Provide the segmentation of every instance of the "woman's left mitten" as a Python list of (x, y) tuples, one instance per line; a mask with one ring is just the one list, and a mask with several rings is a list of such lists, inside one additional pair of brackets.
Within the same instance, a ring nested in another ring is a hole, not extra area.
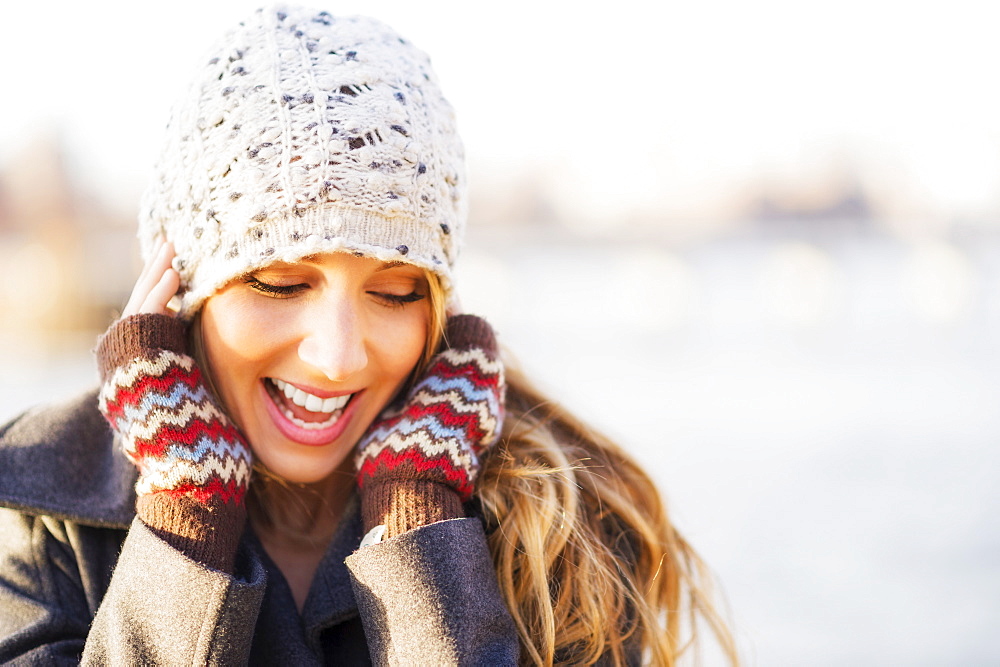
[(386, 414), (370, 428), (359, 444), (356, 459), (364, 522), (367, 530), (381, 524), (386, 526), (386, 536), (390, 537), (415, 527), (441, 520), (464, 516), (461, 503), (471, 498), (482, 455), (499, 440), (503, 421), (504, 377), (493, 330), (485, 320), (472, 315), (458, 315), (449, 318), (445, 333), (446, 347), (432, 359), (425, 373), (408, 394), (403, 406)]
[(244, 500), (252, 464), (250, 451), (238, 429), (231, 423), (213, 397), (194, 359), (186, 353), (185, 327), (178, 318), (157, 314), (141, 314), (126, 317), (113, 324), (101, 339), (97, 351), (102, 380), (99, 408), (113, 429), (119, 434), (124, 452), (140, 471), (137, 483), (137, 514), (154, 532), (192, 558), (219, 570), (232, 571), (236, 548), (246, 520)]

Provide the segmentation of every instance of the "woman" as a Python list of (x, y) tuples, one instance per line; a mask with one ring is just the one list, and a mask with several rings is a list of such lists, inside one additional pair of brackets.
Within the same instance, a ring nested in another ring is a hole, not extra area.
[(701, 563), (669, 523), (653, 483), (621, 450), (535, 392), (517, 372), (501, 365), (490, 325), (460, 311), (451, 273), (465, 219), (465, 179), (454, 119), (423, 54), (376, 21), (298, 8), (261, 9), (222, 40), (173, 116), (155, 178), (144, 200), (139, 233), (147, 262), (121, 319), (104, 335), (97, 350), (102, 388), (68, 405), (27, 413), (0, 435), (0, 661), (55, 662), (517, 664), (672, 664), (685, 648), (681, 612), (707, 623), (733, 657), (728, 635), (708, 603)]

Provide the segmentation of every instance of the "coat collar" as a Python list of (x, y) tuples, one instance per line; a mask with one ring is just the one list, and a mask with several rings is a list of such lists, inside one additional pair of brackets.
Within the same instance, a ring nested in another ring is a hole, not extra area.
[(136, 470), (117, 447), (112, 431), (98, 410), (97, 390), (92, 390), (63, 403), (31, 409), (0, 428), (0, 506), (16, 509), (31, 514), (43, 514), (92, 526), (127, 528), (134, 515)]

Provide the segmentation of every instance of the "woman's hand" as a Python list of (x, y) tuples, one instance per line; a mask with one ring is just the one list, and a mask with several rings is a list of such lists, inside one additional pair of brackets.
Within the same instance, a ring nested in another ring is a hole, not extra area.
[(155, 314), (172, 315), (173, 313), (168, 307), (170, 300), (177, 292), (180, 282), (179, 274), (171, 267), (175, 254), (172, 243), (161, 240), (149, 261), (145, 264), (122, 314), (122, 318), (138, 314)]

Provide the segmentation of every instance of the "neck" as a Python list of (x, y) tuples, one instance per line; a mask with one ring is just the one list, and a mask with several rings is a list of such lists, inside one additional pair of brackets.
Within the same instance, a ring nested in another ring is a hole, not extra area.
[(339, 524), (356, 482), (351, 462), (347, 461), (341, 468), (325, 479), (313, 484), (295, 484), (261, 473), (251, 482), (252, 498), (250, 509), (250, 521), (265, 550), (284, 576), (300, 614), (304, 608), (316, 571)]
[(356, 482), (354, 472), (338, 470), (325, 479), (309, 484), (292, 483), (266, 474), (257, 475), (252, 484), (254, 499), (251, 505), (250, 518), (255, 530), (262, 539), (269, 542), (279, 542), (303, 548), (324, 548), (328, 544), (339, 524)]

